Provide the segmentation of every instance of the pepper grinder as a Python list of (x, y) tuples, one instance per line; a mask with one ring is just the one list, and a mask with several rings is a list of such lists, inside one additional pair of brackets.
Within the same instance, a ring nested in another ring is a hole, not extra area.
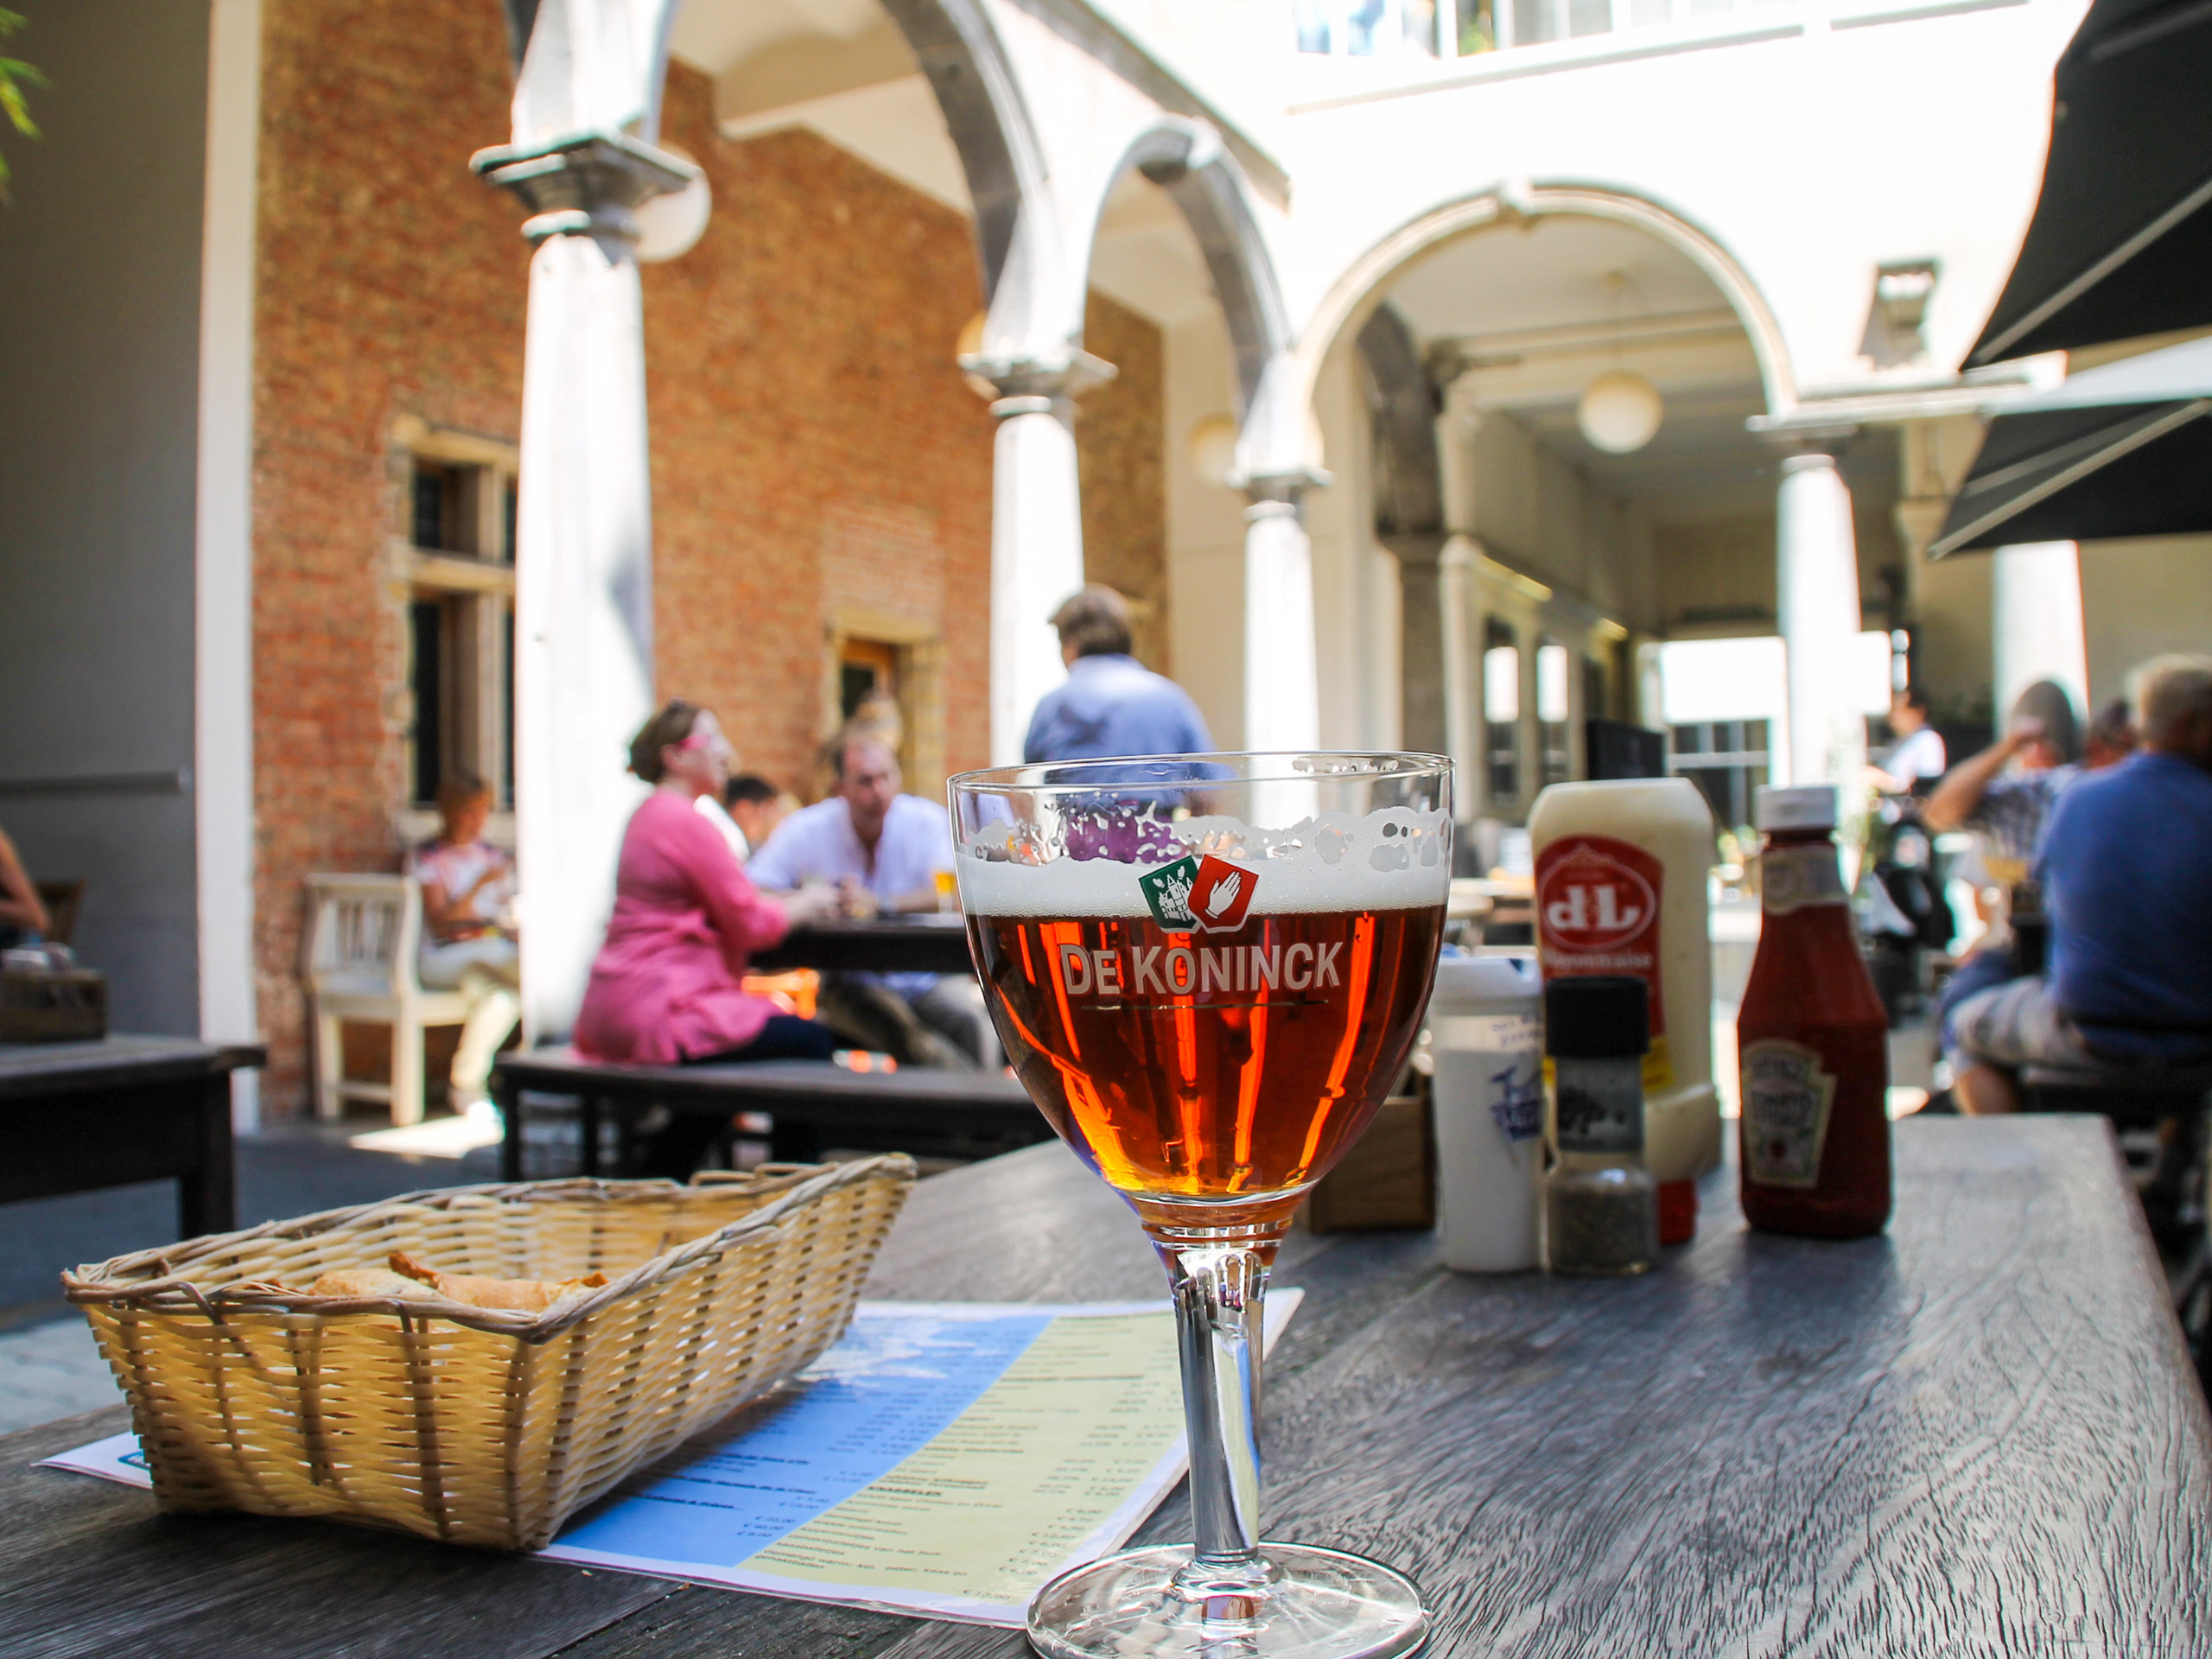
[(1642, 979), (1622, 976), (1573, 976), (1551, 980), (1544, 986), (1546, 1049), (1554, 1066), (1554, 1160), (1545, 1182), (1546, 1263), (1555, 1273), (1618, 1276), (1648, 1270), (1658, 1252), (1658, 1189), (1646, 1162), (1643, 1059), (1649, 1046), (1648, 988)]

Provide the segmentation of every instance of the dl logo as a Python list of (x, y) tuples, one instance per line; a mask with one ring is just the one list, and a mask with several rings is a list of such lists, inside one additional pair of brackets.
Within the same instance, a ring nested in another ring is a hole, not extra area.
[(1257, 874), (1210, 855), (1187, 857), (1141, 875), (1139, 884), (1158, 924), (1167, 931), (1233, 931), (1243, 925), (1256, 889)]

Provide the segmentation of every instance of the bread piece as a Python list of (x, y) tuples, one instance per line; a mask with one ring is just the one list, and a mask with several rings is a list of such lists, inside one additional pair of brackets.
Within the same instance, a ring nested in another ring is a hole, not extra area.
[(418, 1299), (433, 1294), (431, 1286), (384, 1267), (328, 1271), (319, 1276), (309, 1288), (311, 1295), (360, 1298), (391, 1298)]
[(535, 1313), (545, 1312), (558, 1302), (607, 1283), (603, 1272), (561, 1281), (493, 1278), (480, 1275), (448, 1274), (437, 1271), (403, 1251), (393, 1251), (389, 1258), (395, 1273), (430, 1287), (453, 1300), (481, 1308)]

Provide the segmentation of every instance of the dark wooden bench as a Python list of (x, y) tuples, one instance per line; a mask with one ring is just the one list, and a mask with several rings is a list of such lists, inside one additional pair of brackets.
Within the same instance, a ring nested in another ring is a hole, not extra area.
[(893, 1072), (854, 1072), (830, 1062), (779, 1061), (678, 1066), (624, 1066), (588, 1062), (564, 1047), (503, 1054), (495, 1066), (491, 1089), (505, 1118), (502, 1179), (521, 1180), (525, 1094), (569, 1096), (579, 1103), (582, 1132), (582, 1173), (600, 1173), (599, 1128), (604, 1116), (612, 1114), (626, 1166), (629, 1128), (652, 1107), (732, 1119), (740, 1113), (766, 1113), (773, 1123), (768, 1137), (772, 1159), (809, 1162), (826, 1147), (977, 1159), (1053, 1139), (1052, 1132), (1019, 1082), (1006, 1075), (906, 1069)]

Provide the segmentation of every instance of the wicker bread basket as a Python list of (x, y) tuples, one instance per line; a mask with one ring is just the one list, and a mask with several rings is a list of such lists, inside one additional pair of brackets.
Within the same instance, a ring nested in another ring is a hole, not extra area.
[[(632, 1471), (798, 1371), (842, 1333), (874, 1256), (912, 1187), (915, 1166), (901, 1155), (831, 1166), (772, 1166), (752, 1175), (705, 1175), (686, 1187), (665, 1181), (574, 1180), (443, 1189), (193, 1241), (65, 1273), (66, 1294), (84, 1309), (126, 1395), (162, 1508), (336, 1518), (495, 1549), (541, 1548), (566, 1518)], [(558, 1280), (605, 1272), (610, 1282), (537, 1315), (474, 1307), (438, 1296), (401, 1300), (319, 1297), (300, 1291), (326, 1270), (378, 1267), (403, 1249), (443, 1272)]]

